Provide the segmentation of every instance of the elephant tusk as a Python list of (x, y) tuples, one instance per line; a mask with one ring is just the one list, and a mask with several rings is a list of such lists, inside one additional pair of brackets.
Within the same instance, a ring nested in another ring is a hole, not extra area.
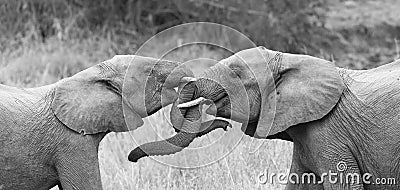
[(184, 83), (195, 82), (197, 81), (197, 79), (193, 77), (182, 77), (180, 81), (180, 83)]
[(209, 100), (203, 97), (200, 97), (196, 99), (188, 102), (177, 105), (178, 108), (187, 108), (199, 105), (200, 104), (203, 102), (208, 100), (209, 102)]

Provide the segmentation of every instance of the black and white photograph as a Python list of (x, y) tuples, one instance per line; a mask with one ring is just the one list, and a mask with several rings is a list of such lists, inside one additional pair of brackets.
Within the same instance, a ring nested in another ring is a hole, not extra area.
[(0, 190), (399, 190), (400, 185), (400, 0), (94, 0), (0, 0)]

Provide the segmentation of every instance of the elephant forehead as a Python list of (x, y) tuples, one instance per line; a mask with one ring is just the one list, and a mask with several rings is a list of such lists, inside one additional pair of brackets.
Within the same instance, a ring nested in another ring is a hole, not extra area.
[(173, 62), (160, 59), (158, 59), (150, 57), (146, 57), (135, 55), (116, 55), (111, 59), (107, 61), (109, 62), (116, 66), (120, 68), (124, 68), (131, 67), (136, 70), (143, 71), (149, 71), (153, 68), (154, 69), (156, 65), (160, 64), (161, 65), (171, 65), (171, 67), (177, 65), (173, 63)]
[(168, 75), (173, 72), (176, 67), (180, 65), (178, 64), (180, 63), (161, 59), (152, 58), (150, 57), (134, 56), (133, 59), (129, 60), (129, 70), (127, 71), (127, 75), (130, 76), (141, 78), (151, 76), (165, 79), (167, 75)]
[(235, 54), (236, 56), (241, 58), (242, 59), (247, 62), (255, 63), (266, 62), (278, 53), (277, 51), (269, 50), (263, 47), (257, 47), (259, 48), (254, 48), (243, 50)]
[(266, 65), (268, 61), (269, 60), (278, 52), (259, 47), (257, 48), (253, 48), (240, 51), (229, 57), (223, 60), (221, 60), (221, 63), (229, 67), (238, 67), (246, 65), (248, 65), (251, 67), (254, 65)]
[(137, 60), (137, 56), (133, 55), (116, 55), (111, 59), (107, 61), (110, 62), (112, 64), (121, 68), (125, 68), (126, 69), (136, 57)]
[(116, 69), (121, 70), (125, 70), (129, 67), (131, 71), (139, 71), (143, 72), (147, 70), (149, 70), (156, 64), (156, 60), (152, 58), (148, 57), (144, 57), (135, 55), (116, 55), (111, 59), (106, 62), (108, 62), (112, 64)]

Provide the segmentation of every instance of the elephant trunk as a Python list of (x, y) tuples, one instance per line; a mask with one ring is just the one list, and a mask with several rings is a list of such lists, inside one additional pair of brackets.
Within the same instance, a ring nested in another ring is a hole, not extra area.
[(196, 135), (196, 133), (191, 133), (182, 131), (170, 138), (165, 140), (152, 142), (144, 144), (136, 148), (132, 151), (131, 152), (128, 157), (128, 160), (132, 162), (137, 162), (140, 158), (149, 156), (164, 155), (168, 155), (176, 153), (181, 151), (185, 148), (188, 147), (191, 142), (195, 139)]
[[(218, 119), (201, 123), (201, 108), (204, 101), (192, 106), (185, 108), (178, 108), (178, 104), (189, 102), (203, 96), (204, 91), (200, 92), (197, 90), (202, 89), (197, 85), (207, 85), (203, 83), (211, 82), (211, 81), (200, 79), (199, 83), (196, 81), (192, 81), (180, 88), (180, 95), (177, 101), (174, 102), (171, 111), (171, 121), (177, 133), (176, 135), (168, 139), (144, 144), (134, 149), (128, 156), (128, 160), (132, 162), (136, 162), (143, 157), (160, 155), (158, 156), (174, 154), (189, 146), (192, 141), (196, 138), (204, 135), (216, 129), (221, 128), (226, 131), (228, 127), (232, 127), (230, 123), (224, 120)], [(220, 96), (219, 94), (215, 94), (212, 96), (206, 96), (213, 98)]]
[[(195, 104), (199, 103), (198, 99), (202, 97), (215, 102), (228, 95), (222, 86), (216, 82), (206, 78), (201, 78), (196, 81), (192, 83), (195, 85), (188, 86), (188, 85), (183, 88), (179, 94), (179, 100), (175, 101), (171, 109), (170, 120), (174, 127), (176, 132), (180, 131), (179, 127), (183, 126), (183, 122), (185, 119), (183, 114), (179, 111), (185, 108), (178, 108), (178, 104), (196, 102), (198, 102), (191, 106), (187, 106), (186, 108), (191, 107), (193, 108)], [(201, 130), (205, 130), (208, 126), (209, 129), (214, 130), (217, 128), (225, 128), (227, 123), (222, 120), (216, 119), (213, 123), (208, 122), (201, 125)], [(214, 106), (215, 107), (210, 107), (207, 113), (212, 112), (216, 113), (217, 111), (218, 105)], [(195, 88), (194, 90), (190, 90), (186, 88)]]
[[(160, 155), (167, 155), (176, 153), (180, 151), (189, 146), (190, 143), (196, 138), (197, 134), (200, 130), (201, 123), (200, 122), (201, 111), (199, 109), (200, 106), (197, 106), (193, 108), (188, 108), (180, 109), (180, 113), (186, 118), (182, 125), (182, 129), (174, 136), (168, 139), (144, 144), (136, 148), (129, 154), (128, 159), (129, 161), (136, 162), (142, 157)], [(191, 82), (186, 85), (189, 88), (183, 88), (182, 91), (183, 95), (178, 100), (179, 103), (188, 101), (192, 99), (195, 94), (196, 89), (194, 84), (195, 83)]]

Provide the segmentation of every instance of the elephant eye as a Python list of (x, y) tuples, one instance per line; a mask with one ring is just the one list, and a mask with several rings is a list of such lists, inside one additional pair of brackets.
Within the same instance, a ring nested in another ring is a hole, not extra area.
[(232, 74), (232, 75), (236, 75), (232, 77), (237, 77), (241, 78), (242, 76), (242, 70), (238, 67), (232, 67), (229, 69), (231, 69), (233, 73)]
[(151, 76), (155, 71), (155, 66), (153, 65), (147, 64), (149, 65), (144, 65), (143, 72), (143, 74), (144, 72), (146, 76)]
[(108, 89), (114, 92), (114, 93), (121, 94), (120, 91), (120, 90), (116, 84), (110, 80), (105, 80), (105, 79), (103, 80), (99, 80), (98, 82), (105, 86)]

